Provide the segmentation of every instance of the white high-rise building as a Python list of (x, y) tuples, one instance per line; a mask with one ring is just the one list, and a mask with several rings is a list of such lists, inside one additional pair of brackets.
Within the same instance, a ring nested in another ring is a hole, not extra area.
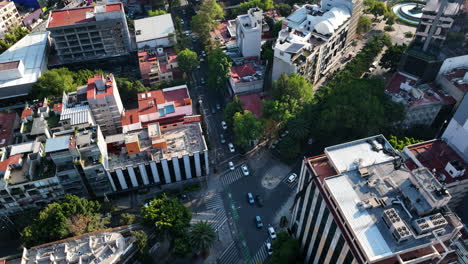
[(262, 25), (263, 15), (262, 11), (258, 8), (252, 8), (248, 10), (247, 14), (241, 15), (236, 18), (236, 29), (237, 43), (240, 51), (243, 57), (260, 57), (261, 49), (261, 45)]
[(314, 83), (327, 74), (330, 70), (339, 60), (342, 56), (345, 47), (349, 41), (355, 34), (355, 19), (360, 13), (360, 1), (351, 1), (343, 0), (337, 1), (323, 0), (321, 6), (308, 4), (298, 7), (283, 23), (283, 27), (274, 46), (274, 55), (272, 81), (277, 80), (282, 73), (289, 74), (294, 72), (303, 75)]

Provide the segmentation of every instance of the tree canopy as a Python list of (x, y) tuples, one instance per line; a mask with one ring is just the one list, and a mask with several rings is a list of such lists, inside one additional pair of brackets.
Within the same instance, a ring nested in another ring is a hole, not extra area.
[(261, 136), (262, 130), (262, 125), (260, 121), (248, 110), (244, 110), (244, 112), (238, 112), (234, 114), (233, 121), (233, 129), (235, 141), (236, 144), (243, 148), (249, 147), (252, 140), (256, 140)]
[(0, 42), (0, 54), (2, 53), (25, 36), (29, 34), (29, 30), (21, 26), (19, 26), (5, 33), (4, 37)]
[(233, 119), (234, 115), (238, 112), (243, 112), (242, 104), (237, 96), (235, 96), (232, 101), (225, 106), (224, 111), (224, 119), (229, 127), (232, 127), (233, 123)]
[(286, 3), (280, 3), (276, 5), (276, 7), (277, 11), (282, 15), (280, 16), (286, 17), (290, 15), (292, 11), (292, 6)]
[(372, 22), (370, 18), (366, 16), (360, 16), (359, 19), (357, 27), (357, 31), (360, 35), (361, 34), (368, 32), (371, 28), (371, 26)]
[(32, 220), (31, 224), (24, 229), (21, 234), (21, 240), (26, 247), (32, 246), (62, 239), (70, 236), (82, 234), (99, 230), (105, 227), (108, 223), (108, 218), (102, 218), (101, 211), (101, 203), (72, 195), (66, 195), (63, 201), (52, 203), (42, 210), (36, 218)]
[(374, 15), (376, 19), (378, 16), (382, 16), (386, 14), (387, 12), (387, 8), (384, 2), (383, 2), (376, 0), (366, 0), (365, 3), (365, 4), (367, 7), (366, 12), (367, 12)]
[(274, 4), (273, 0), (249, 0), (251, 1), (241, 2), (238, 8), (236, 8), (235, 13), (239, 15), (240, 14), (245, 14), (251, 8), (255, 8), (257, 7), (263, 10), (266, 10), (274, 8)]
[(300, 245), (298, 240), (291, 237), (285, 232), (277, 232), (277, 238), (272, 242), (273, 253), (270, 260), (270, 264), (281, 264), (288, 263), (295, 264), (298, 259), (300, 255)]
[(396, 44), (395, 45), (389, 46), (385, 52), (382, 56), (379, 64), (382, 68), (390, 70), (392, 72), (396, 71), (399, 65), (401, 58), (407, 47), (404, 43), (400, 45)]
[(32, 96), (37, 99), (41, 99), (45, 97), (61, 97), (64, 91), (69, 92), (74, 91), (77, 87), (74, 81), (73, 74), (66, 68), (56, 68), (58, 69), (53, 69), (44, 73), (33, 86), (31, 93)]
[(164, 10), (158, 9), (154, 10), (149, 10), (148, 12), (148, 16), (150, 17), (162, 15), (167, 14), (168, 13)]
[(157, 232), (171, 235), (175, 237), (184, 233), (187, 232), (187, 229), (190, 225), (190, 221), (192, 216), (190, 210), (178, 201), (177, 199), (169, 198), (164, 194), (161, 198), (152, 200), (150, 202), (147, 206), (142, 207), (141, 211), (141, 215), (143, 219), (146, 223), (155, 227)]
[(213, 26), (217, 25), (217, 20), (224, 18), (224, 12), (221, 6), (214, 0), (204, 0), (201, 5), (197, 15), (192, 17), (192, 28), (199, 36), (201, 40), (206, 45), (210, 38), (210, 32), (213, 28)]
[(207, 252), (212, 246), (215, 241), (216, 237), (216, 234), (214, 230), (210, 224), (206, 221), (201, 221), (192, 226), (189, 236), (190, 240), (190, 244), (191, 244), (193, 249), (200, 252)]
[(411, 137), (405, 137), (401, 139), (398, 139), (396, 136), (392, 135), (391, 135), (388, 141), (393, 147), (394, 148), (399, 151), (402, 151), (404, 147), (410, 145), (418, 143), (423, 142), (423, 140), (416, 139)]
[(232, 64), (229, 57), (226, 55), (224, 53), (220, 48), (217, 48), (212, 51), (208, 53), (207, 59), (208, 63), (208, 73), (209, 71), (207, 82), (209, 88), (216, 91), (223, 91), (225, 88), (230, 75), (229, 75)]
[(119, 77), (115, 79), (117, 80), (116, 81), (119, 92), (121, 98), (125, 108), (129, 109), (135, 107), (136, 107), (137, 99), (137, 94), (139, 93), (146, 92), (148, 89), (138, 80), (136, 80), (128, 78)]
[(199, 65), (199, 61), (196, 52), (190, 50), (186, 48), (178, 53), (177, 57), (178, 61), (178, 64), (181, 70), (188, 74), (189, 74)]

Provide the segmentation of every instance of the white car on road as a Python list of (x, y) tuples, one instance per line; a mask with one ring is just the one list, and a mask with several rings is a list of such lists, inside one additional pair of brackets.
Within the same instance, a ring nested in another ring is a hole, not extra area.
[(223, 121), (222, 120), (221, 125), (224, 130), (227, 130), (227, 125), (225, 121)]
[(291, 183), (295, 182), (297, 178), (297, 174), (295, 173), (291, 173), (293, 174), (290, 174), (287, 181), (290, 183)]
[(273, 227), (269, 226), (271, 227), (268, 227), (268, 232), (272, 240), (276, 239), (276, 233)]
[(228, 147), (230, 151), (231, 152), (235, 152), (235, 149), (233, 144), (231, 142), (230, 144), (229, 142)]
[(230, 170), (234, 170), (235, 168), (234, 163), (231, 161), (230, 160), (228, 164), (230, 169)]
[(249, 175), (249, 171), (247, 165), (243, 164), (241, 167), (242, 171), (244, 175), (244, 176), (248, 176)]

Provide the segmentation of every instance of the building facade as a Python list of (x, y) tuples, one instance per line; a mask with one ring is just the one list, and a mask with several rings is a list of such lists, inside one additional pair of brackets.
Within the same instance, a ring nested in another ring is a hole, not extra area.
[(159, 84), (163, 82), (169, 82), (175, 79), (179, 79), (183, 77), (183, 72), (179, 69), (178, 64), (177, 55), (173, 49), (169, 48), (165, 49), (161, 48), (158, 48), (154, 51), (142, 51), (138, 52), (138, 55), (140, 72), (143, 84), (150, 87)]
[(455, 99), (457, 102), (457, 106), (462, 102), (465, 96), (468, 91), (468, 54), (463, 56), (454, 57), (444, 60), (442, 65), (437, 76), (436, 83), (442, 87), (442, 89)]
[(21, 23), (21, 18), (19, 14), (13, 1), (1, 1), (0, 4), (0, 37), (3, 37), (8, 31), (17, 27), (22, 24)]
[(247, 14), (241, 15), (236, 18), (236, 28), (237, 44), (240, 52), (243, 57), (260, 57), (261, 49), (262, 28), (263, 22), (263, 12), (258, 8), (252, 8), (248, 10)]
[(405, 167), (400, 158), (383, 136), (376, 136), (326, 148), (323, 155), (304, 159), (295, 200), (291, 224), (292, 234), (299, 240), (305, 263), (424, 263), (448, 263), (456, 261), (458, 257), (453, 250), (462, 242), (460, 230), (464, 227), (459, 218), (447, 207), (451, 197), (427, 168), (411, 170)]
[(121, 133), (122, 129), (121, 122), (121, 116), (124, 110), (124, 109), (114, 75), (109, 73), (107, 76), (101, 75), (94, 76), (93, 78), (88, 79), (86, 94), (87, 101), (97, 124), (99, 125), (104, 135), (108, 135)]
[(273, 81), (277, 80), (282, 73), (289, 74), (294, 72), (303, 75), (313, 83), (315, 83), (327, 74), (333, 65), (338, 62), (347, 43), (347, 36), (355, 34), (349, 31), (351, 18), (356, 14), (352, 14), (354, 3), (350, 1), (344, 1), (337, 4), (326, 4), (321, 6), (306, 4), (296, 10), (287, 18), (274, 46), (274, 55), (272, 77)]
[(100, 5), (52, 11), (47, 22), (47, 29), (49, 32), (59, 60), (58, 64), (63, 64), (81, 61), (101, 59), (106, 58), (127, 55), (131, 49), (131, 42), (125, 14), (122, 2), (116, 4)]

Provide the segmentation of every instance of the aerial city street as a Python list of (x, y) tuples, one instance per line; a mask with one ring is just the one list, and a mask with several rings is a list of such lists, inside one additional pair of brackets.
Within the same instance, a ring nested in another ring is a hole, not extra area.
[(263, 264), (365, 264), (468, 263), (468, 2), (464, 0), (130, 0), (2, 0), (0, 10), (0, 264), (74, 263)]

